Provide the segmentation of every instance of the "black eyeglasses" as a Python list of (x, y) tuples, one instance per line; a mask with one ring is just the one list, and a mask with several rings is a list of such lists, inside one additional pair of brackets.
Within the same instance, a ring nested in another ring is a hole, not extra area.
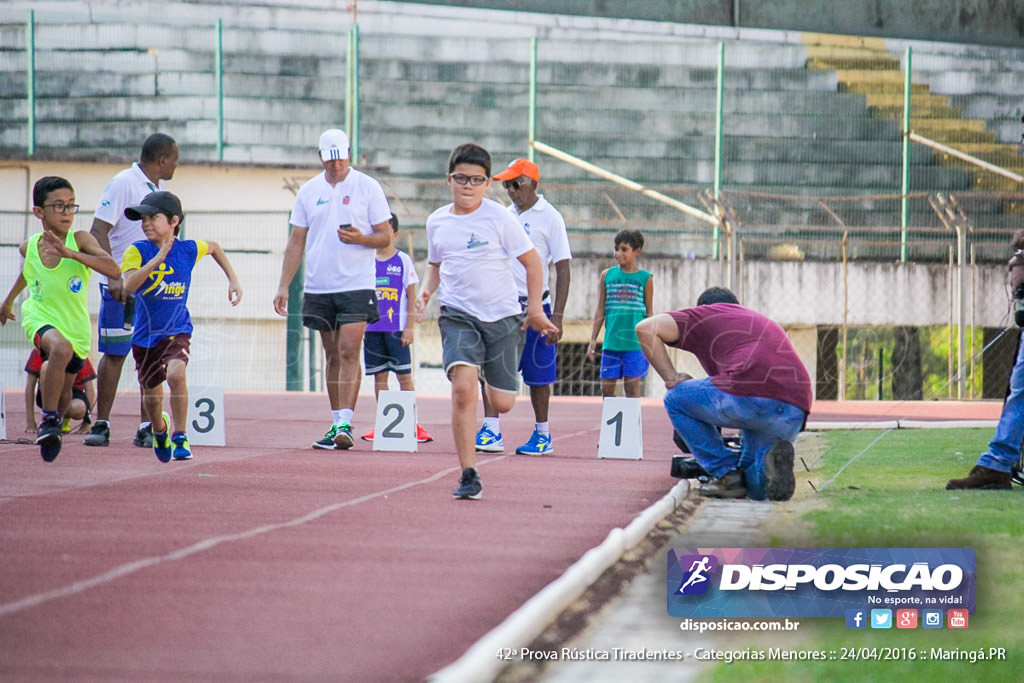
[(527, 186), (528, 181), (514, 180), (507, 181), (503, 181), (503, 186), (506, 190), (511, 189), (517, 191), (523, 187)]
[(449, 178), (455, 183), (462, 186), (468, 185), (477, 186), (483, 185), (487, 181), (487, 177), (482, 175), (469, 175), (458, 173), (454, 174), (450, 174)]
[(45, 204), (44, 203), (43, 208), (52, 208), (56, 213), (67, 214), (75, 214), (80, 210), (80, 205), (76, 204), (66, 204), (59, 202), (55, 202), (57, 203)]

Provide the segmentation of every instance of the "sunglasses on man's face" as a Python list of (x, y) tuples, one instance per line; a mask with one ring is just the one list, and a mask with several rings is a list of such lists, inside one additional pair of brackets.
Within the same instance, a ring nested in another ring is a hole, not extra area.
[(517, 180), (513, 180), (503, 181), (503, 186), (506, 190), (511, 189), (517, 191), (522, 188), (527, 186), (529, 181), (515, 179)]

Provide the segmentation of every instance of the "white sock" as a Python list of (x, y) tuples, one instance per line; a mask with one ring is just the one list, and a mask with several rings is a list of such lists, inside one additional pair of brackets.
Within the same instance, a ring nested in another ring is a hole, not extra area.
[(353, 409), (342, 409), (339, 411), (337, 411), (338, 415), (336, 423), (346, 423), (351, 424), (354, 413)]
[(540, 434), (546, 436), (550, 436), (549, 426), (549, 422), (536, 422), (535, 425), (535, 430)]
[(482, 424), (495, 434), (500, 434), (500, 417), (485, 417)]
[(332, 416), (333, 424), (339, 424), (342, 422), (341, 415), (342, 410), (331, 410)]
[(151, 426), (152, 423), (149, 421), (140, 422), (139, 429), (143, 429), (147, 427)]

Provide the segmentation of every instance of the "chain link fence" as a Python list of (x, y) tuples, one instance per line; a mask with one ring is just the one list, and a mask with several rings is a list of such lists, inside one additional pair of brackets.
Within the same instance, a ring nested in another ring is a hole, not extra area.
[[(5, 77), (0, 90), (0, 152), (11, 159), (34, 147), (33, 158), (129, 158), (154, 126), (176, 137), (191, 161), (290, 165), (304, 159), (322, 128), (346, 119), (358, 135), (357, 165), (381, 179), (404, 226), (398, 245), (423, 262), (425, 216), (450, 199), (443, 177), (450, 148), (471, 138), (491, 149), (497, 169), (515, 157), (534, 155), (542, 170), (541, 192), (565, 215), (576, 259), (558, 392), (597, 393), (597, 381), (583, 354), (596, 299), (596, 274), (611, 262), (612, 237), (622, 227), (639, 228), (647, 235), (643, 264), (656, 273), (656, 310), (686, 307), (706, 285), (732, 285), (744, 300), (802, 335), (801, 348), (816, 376), (819, 398), (996, 397), (1010, 362), (1007, 295), (1000, 278), (1010, 234), (1024, 227), (1024, 194), (1012, 175), (1024, 171), (1019, 149), (1024, 50), (764, 32), (759, 39), (718, 41), (692, 34), (641, 36), (616, 31), (542, 34), (521, 27), (498, 38), (455, 23), (383, 28), (369, 12), (353, 50), (348, 14), (331, 14), (318, 24), (281, 15), (282, 26), (206, 22), (168, 10), (164, 25), (142, 36), (100, 8), (91, 16), (57, 18), (42, 12), (30, 28), (21, 13), (0, 11), (0, 61)], [(286, 375), (286, 322), (269, 311), (288, 227), (285, 213), (189, 213), (187, 235), (222, 241), (249, 291), (239, 311), (222, 311), (219, 273), (201, 274), (191, 307), (210, 341), (192, 366), (230, 388), (281, 389)], [(571, 164), (534, 151), (535, 140), (718, 219), (715, 225)], [(435, 332), (423, 324), (416, 352), (420, 390), (445, 392)], [(0, 215), (0, 263), (5, 274), (18, 272), (15, 245), (35, 226), (32, 218), (16, 212)], [(0, 331), (6, 385), (20, 383), (19, 334), (9, 325)], [(312, 349), (293, 355), (308, 387), (323, 387), (315, 338)], [(909, 142), (908, 131), (1010, 172), (1002, 175), (930, 145)], [(951, 201), (960, 209), (954, 220), (941, 208)], [(86, 229), (92, 216), (82, 212), (76, 226)], [(496, 186), (490, 196), (508, 202)]]

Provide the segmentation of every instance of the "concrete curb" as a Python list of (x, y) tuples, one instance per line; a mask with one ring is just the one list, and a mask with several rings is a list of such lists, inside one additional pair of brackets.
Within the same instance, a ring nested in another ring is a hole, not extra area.
[(907, 429), (930, 428), (942, 429), (947, 428), (995, 428), (998, 424), (998, 420), (931, 420), (898, 419), (894, 420), (884, 420), (853, 422), (830, 421), (808, 422), (806, 430), (811, 431), (882, 429)]
[(687, 497), (690, 489), (688, 481), (682, 479), (665, 496), (638, 515), (625, 529), (614, 528), (602, 543), (588, 551), (560, 577), (549, 584), (474, 644), (457, 660), (427, 678), (434, 683), (472, 683), (492, 680), (505, 663), (495, 655), (501, 650), (525, 646), (539, 635), (559, 613), (580, 596), (603, 572), (616, 563), (625, 552), (637, 546), (657, 523), (675, 510), (679, 503)]

